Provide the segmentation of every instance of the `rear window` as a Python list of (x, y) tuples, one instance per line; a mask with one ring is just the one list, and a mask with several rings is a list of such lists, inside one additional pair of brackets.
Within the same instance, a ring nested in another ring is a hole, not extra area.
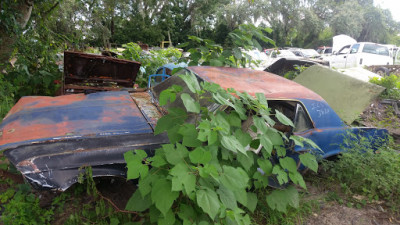
[(365, 44), (363, 50), (361, 51), (365, 53), (369, 53), (373, 54), (389, 56), (389, 51), (387, 47), (374, 44)]

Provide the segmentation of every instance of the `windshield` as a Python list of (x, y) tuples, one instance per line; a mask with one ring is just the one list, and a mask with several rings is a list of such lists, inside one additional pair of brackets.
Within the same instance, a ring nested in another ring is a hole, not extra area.
[(317, 56), (319, 55), (317, 51), (313, 49), (305, 49), (301, 50), (305, 56), (310, 57)]
[(290, 51), (286, 50), (279, 50), (278, 53), (278, 57), (296, 57), (296, 55)]

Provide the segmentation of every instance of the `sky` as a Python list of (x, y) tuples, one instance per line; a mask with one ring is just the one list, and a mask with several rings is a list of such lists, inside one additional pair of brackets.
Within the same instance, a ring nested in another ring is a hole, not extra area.
[(378, 5), (382, 8), (385, 9), (389, 9), (391, 12), (392, 16), (395, 21), (400, 22), (400, 0), (374, 0), (374, 3), (377, 7)]

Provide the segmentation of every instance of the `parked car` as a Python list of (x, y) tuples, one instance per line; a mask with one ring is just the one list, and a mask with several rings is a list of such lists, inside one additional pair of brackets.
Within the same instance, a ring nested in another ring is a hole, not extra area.
[[(188, 92), (185, 82), (178, 76), (174, 75), (148, 90), (102, 92), (49, 97), (30, 96), (21, 98), (0, 124), (0, 149), (9, 160), (34, 187), (58, 190), (65, 190), (77, 181), (80, 167), (91, 165), (94, 177), (103, 176), (126, 176), (126, 171), (123, 153), (133, 149), (143, 149), (151, 155), (161, 144), (168, 143), (168, 137), (164, 134), (154, 136), (154, 129), (158, 120), (168, 111), (168, 107), (160, 107), (158, 103), (160, 93), (172, 85), (183, 85), (183, 92)], [(224, 89), (233, 88), (241, 92), (245, 91), (254, 96), (257, 93), (264, 93), (273, 112), (277, 109), (294, 121), (295, 127), (290, 132), (300, 136), (310, 138), (323, 150), (321, 151), (306, 147), (294, 146), (296, 152), (315, 151), (325, 158), (339, 154), (345, 137), (350, 132), (372, 139), (373, 135), (384, 137), (387, 131), (383, 129), (350, 127), (343, 122), (322, 97), (310, 90), (294, 82), (270, 73), (242, 68), (212, 67), (188, 67), (177, 73), (193, 72), (200, 81), (206, 81), (218, 84)], [(206, 101), (200, 103), (211, 110), (223, 110), (217, 104)], [(181, 99), (177, 97), (174, 106), (182, 105)]]
[(320, 47), (317, 50), (318, 53), (322, 56), (327, 56), (332, 55), (332, 47), (324, 46)]
[(339, 50), (335, 55), (329, 56), (324, 59), (329, 61), (330, 67), (337, 68), (344, 68), (359, 67), (377, 65), (393, 65), (393, 59), (390, 54), (389, 50), (386, 46), (368, 42), (359, 42), (351, 45), (346, 45)]
[(293, 48), (291, 48), (287, 49), (296, 55), (296, 56), (304, 58), (320, 58), (320, 54), (315, 50), (313, 49), (309, 49)]

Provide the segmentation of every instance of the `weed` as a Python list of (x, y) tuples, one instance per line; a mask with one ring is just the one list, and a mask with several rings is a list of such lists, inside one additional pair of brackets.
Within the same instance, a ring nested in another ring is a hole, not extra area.
[(393, 74), (392, 75), (380, 78), (375, 77), (370, 80), (370, 82), (381, 86), (385, 87), (386, 89), (381, 95), (382, 98), (387, 98), (400, 100), (400, 77), (397, 76)]
[(311, 200), (305, 201), (304, 198), (301, 198), (300, 205), (298, 208), (289, 207), (287, 213), (283, 213), (276, 210), (271, 209), (268, 205), (266, 201), (261, 199), (266, 199), (268, 192), (267, 190), (260, 190), (257, 194), (259, 200), (258, 202), (256, 211), (251, 215), (253, 224), (285, 225), (304, 224), (308, 216), (315, 212), (318, 213), (319, 211), (319, 204), (317, 200)]
[(329, 171), (331, 175), (341, 183), (342, 189), (349, 193), (358, 193), (367, 196), (370, 200), (375, 199), (383, 199), (387, 201), (389, 206), (396, 207), (400, 206), (400, 191), (398, 188), (400, 185), (400, 154), (386, 144), (376, 150), (374, 144), (368, 141), (353, 135), (350, 139), (346, 141), (346, 147), (343, 147), (345, 151), (343, 153), (336, 162), (324, 162), (323, 165)]

